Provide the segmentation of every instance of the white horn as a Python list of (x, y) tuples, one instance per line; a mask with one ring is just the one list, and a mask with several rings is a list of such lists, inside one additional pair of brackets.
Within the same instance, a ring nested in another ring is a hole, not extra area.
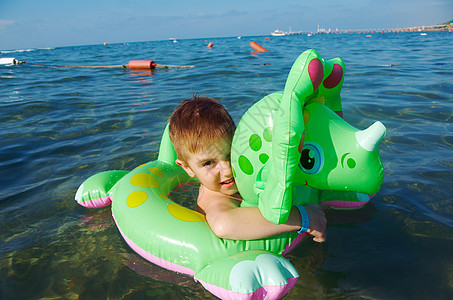
[(386, 133), (386, 128), (381, 122), (377, 121), (368, 128), (362, 131), (358, 131), (355, 133), (357, 142), (359, 143), (361, 147), (368, 151), (374, 151), (378, 146), (380, 142), (384, 137)]

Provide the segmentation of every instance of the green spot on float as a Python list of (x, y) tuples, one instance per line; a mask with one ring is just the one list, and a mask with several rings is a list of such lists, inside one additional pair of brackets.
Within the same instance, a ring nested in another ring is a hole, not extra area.
[(268, 142), (272, 142), (272, 128), (270, 127), (266, 127), (268, 128), (265, 128), (263, 132), (263, 136), (264, 140)]
[(241, 155), (238, 159), (239, 166), (242, 171), (247, 175), (252, 175), (254, 171), (251, 163), (245, 156)]
[(269, 157), (266, 153), (263, 153), (259, 155), (259, 159), (262, 164), (264, 164), (268, 161)]
[(252, 134), (249, 139), (249, 144), (250, 148), (254, 151), (259, 151), (261, 149), (262, 145), (262, 141), (260, 137), (256, 134)]

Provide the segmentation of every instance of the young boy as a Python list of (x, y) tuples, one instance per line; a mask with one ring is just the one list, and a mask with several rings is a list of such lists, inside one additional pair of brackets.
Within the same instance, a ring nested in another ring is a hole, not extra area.
[[(211, 98), (194, 96), (193, 99), (184, 100), (175, 110), (170, 118), (169, 134), (177, 155), (176, 163), (182, 167), (191, 177), (196, 176), (201, 183), (197, 203), (198, 207), (206, 216), (207, 222), (217, 237), (240, 240), (250, 240), (263, 238), (291, 231), (297, 231), (301, 229), (303, 220), (301, 213), (297, 207), (293, 207), (286, 223), (277, 225), (269, 221), (263, 217), (258, 207), (240, 207), (241, 199), (233, 177), (230, 160), (231, 145), (235, 127), (234, 121), (224, 107), (216, 100)], [(317, 205), (309, 204), (304, 206), (306, 211), (305, 218), (309, 218), (309, 226), (306, 232), (314, 237), (314, 241), (325, 242), (325, 234), (326, 220), (324, 214)]]

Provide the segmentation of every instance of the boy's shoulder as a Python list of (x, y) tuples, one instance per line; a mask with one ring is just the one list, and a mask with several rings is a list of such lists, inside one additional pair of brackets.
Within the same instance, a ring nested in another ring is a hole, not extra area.
[(223, 194), (223, 193), (212, 191), (202, 186), (200, 186), (197, 202), (198, 207), (202, 210), (207, 214), (211, 211), (218, 210), (222, 210), (238, 208), (242, 200), (241, 199), (238, 193), (232, 196)]

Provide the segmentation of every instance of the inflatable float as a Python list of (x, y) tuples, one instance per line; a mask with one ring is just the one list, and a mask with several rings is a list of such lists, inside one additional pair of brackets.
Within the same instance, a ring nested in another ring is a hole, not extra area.
[[(244, 198), (244, 205), (258, 205), (264, 216), (275, 223), (283, 222), (291, 206), (323, 202), (339, 207), (353, 207), (362, 205), (370, 200), (368, 195), (378, 191), (383, 179), (383, 170), (377, 147), (385, 132), (385, 127), (379, 122), (364, 131), (358, 130), (348, 124), (330, 109), (341, 110), (340, 92), (344, 74), (344, 65), (341, 59), (325, 62), (315, 50), (306, 50), (296, 61), (290, 72), (284, 91), (265, 97), (248, 110), (239, 123), (233, 140), (232, 151), (232, 163), (240, 192)], [(123, 238), (134, 251), (149, 261), (169, 270), (191, 275), (215, 296), (224, 299), (278, 299), (287, 293), (295, 284), (299, 276), (296, 268), (283, 256), (300, 242), (306, 234), (291, 232), (263, 239), (246, 241), (220, 239), (214, 235), (202, 214), (179, 205), (168, 198), (169, 193), (179, 185), (196, 180), (190, 177), (175, 163), (176, 155), (168, 134), (168, 124), (162, 136), (158, 159), (147, 163), (131, 171), (107, 171), (92, 176), (83, 182), (77, 191), (75, 198), (78, 203), (89, 208), (111, 205), (114, 220)], [(305, 130), (305, 142), (299, 151), (301, 136)], [(285, 169), (275, 167), (277, 163), (285, 165)], [(268, 189), (270, 183), (279, 186)], [(279, 172), (287, 172), (282, 179)], [(332, 189), (328, 192), (319, 189)]]
[(268, 50), (259, 44), (254, 41), (252, 41), (251, 40), (250, 45), (255, 51), (260, 52), (267, 52)]

